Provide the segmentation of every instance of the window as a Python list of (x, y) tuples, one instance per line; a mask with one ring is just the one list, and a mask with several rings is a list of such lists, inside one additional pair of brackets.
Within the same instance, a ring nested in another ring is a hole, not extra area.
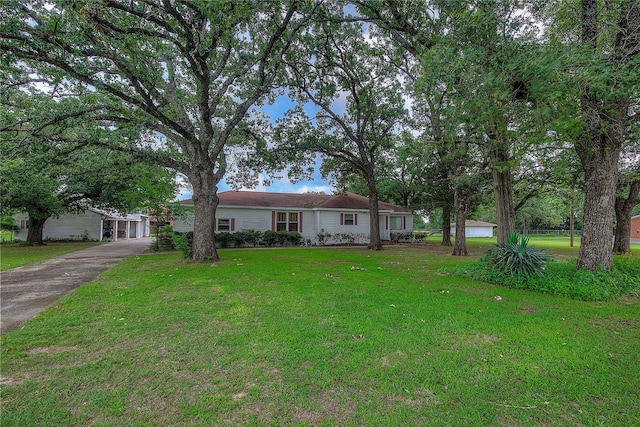
[(289, 224), (288, 231), (292, 232), (294, 231), (298, 231), (298, 213), (296, 212), (290, 212), (289, 215)]
[(276, 231), (286, 231), (295, 232), (299, 231), (299, 212), (277, 212), (276, 217)]
[(358, 225), (358, 214), (348, 213), (344, 213), (340, 214), (340, 225)]
[(404, 229), (403, 224), (403, 217), (401, 216), (391, 216), (390, 219), (390, 229), (393, 230), (402, 230)]
[(285, 212), (278, 212), (277, 214), (276, 231), (286, 231), (287, 229), (287, 213)]
[(354, 214), (344, 214), (344, 225), (354, 225)]
[(217, 220), (217, 230), (220, 231), (231, 231), (231, 220), (229, 219), (223, 219), (221, 218)]

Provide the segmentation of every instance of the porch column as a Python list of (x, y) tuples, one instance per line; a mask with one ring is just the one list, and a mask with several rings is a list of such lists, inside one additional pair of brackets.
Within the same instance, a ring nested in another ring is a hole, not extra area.
[(114, 241), (117, 241), (118, 237), (118, 230), (119, 222), (116, 218), (115, 222), (114, 231)]
[(100, 227), (98, 235), (99, 237), (99, 241), (102, 241), (103, 237), (103, 233), (104, 221), (102, 218), (100, 221)]
[(129, 239), (130, 237), (130, 222), (128, 219), (126, 222), (125, 239)]

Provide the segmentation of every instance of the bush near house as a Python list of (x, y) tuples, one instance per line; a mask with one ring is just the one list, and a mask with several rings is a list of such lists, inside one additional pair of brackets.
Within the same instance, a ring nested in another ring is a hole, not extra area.
[[(218, 248), (236, 248), (265, 246), (269, 247), (280, 246), (295, 246), (299, 245), (302, 239), (302, 235), (298, 232), (276, 231), (269, 230), (264, 232), (260, 232), (256, 230), (245, 230), (234, 232), (219, 232), (215, 234), (215, 241)], [(172, 241), (174, 248), (180, 250), (185, 258), (189, 258), (191, 254), (191, 247), (193, 240), (193, 232), (188, 232), (182, 233), (174, 231)]]

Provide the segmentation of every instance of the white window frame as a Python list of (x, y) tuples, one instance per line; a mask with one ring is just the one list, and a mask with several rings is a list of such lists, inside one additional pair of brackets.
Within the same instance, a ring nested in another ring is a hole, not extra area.
[[(297, 211), (276, 211), (276, 220), (275, 225), (276, 231), (280, 231), (297, 232), (300, 230), (300, 213)], [(284, 215), (284, 220), (279, 219), (281, 215)], [(291, 231), (291, 227), (295, 224), (295, 229)], [(292, 215), (295, 215), (295, 221), (293, 220)]]
[(219, 231), (225, 231), (230, 232), (231, 230), (231, 218), (219, 218), (217, 219), (216, 230)]

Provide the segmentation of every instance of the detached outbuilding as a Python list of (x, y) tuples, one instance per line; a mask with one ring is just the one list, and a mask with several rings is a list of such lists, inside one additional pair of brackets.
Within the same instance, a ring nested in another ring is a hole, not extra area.
[[(466, 237), (494, 237), (493, 228), (498, 225), (496, 224), (481, 221), (469, 220), (465, 222), (466, 234), (465, 232)], [(454, 225), (451, 228), (451, 234), (455, 236), (456, 229)]]
[(640, 215), (636, 215), (631, 218), (631, 225), (630, 238), (633, 239), (640, 239)]
[[(73, 240), (88, 240), (97, 241), (107, 238), (113, 240), (137, 238), (149, 236), (149, 216), (142, 214), (121, 214), (88, 207), (84, 212), (64, 214), (57, 218), (48, 218), (43, 229), (43, 239), (62, 240), (66, 239)], [(28, 215), (24, 213), (14, 216), (19, 229), (15, 236), (15, 240), (27, 240), (29, 222)]]
[[(347, 233), (358, 237), (362, 240), (368, 239), (370, 223), (369, 198), (351, 193), (333, 195), (284, 193), (244, 191), (226, 191), (218, 194), (219, 204), (216, 211), (215, 230), (221, 232), (230, 232), (247, 230), (268, 231), (266, 230), (299, 232), (305, 240), (315, 242), (319, 233), (328, 233), (334, 235), (341, 233)], [(381, 240), (390, 240), (392, 232), (404, 233), (413, 231), (413, 213), (408, 209), (386, 203), (378, 202)], [(194, 231), (193, 212), (189, 215), (175, 220), (174, 230), (179, 232)], [(192, 200), (183, 200), (182, 204), (188, 207), (193, 206)]]

